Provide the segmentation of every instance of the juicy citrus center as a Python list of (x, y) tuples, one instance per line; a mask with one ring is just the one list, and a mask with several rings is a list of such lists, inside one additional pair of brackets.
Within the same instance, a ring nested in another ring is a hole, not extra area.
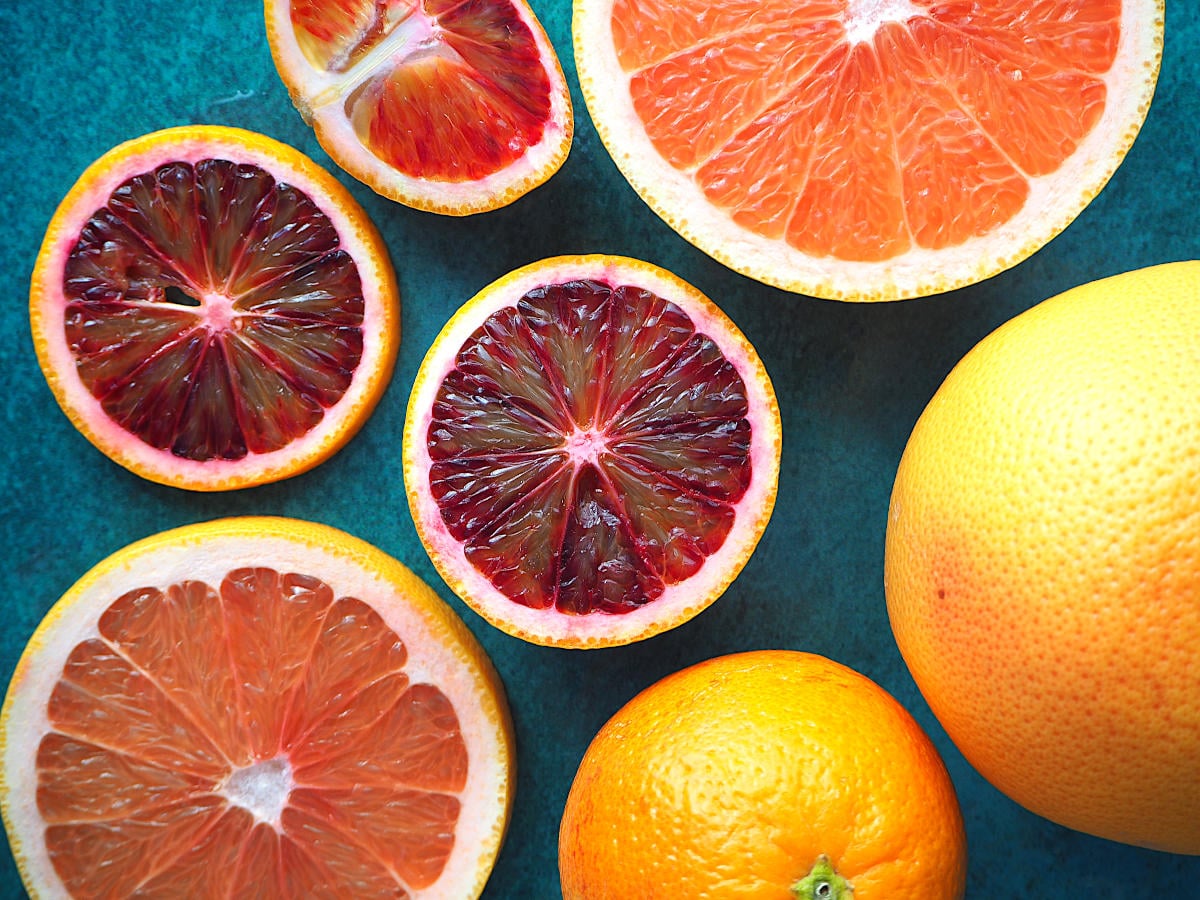
[(425, 440), (430, 458), (429, 485), (446, 529), (463, 546), (467, 559), (509, 600), (537, 609), (553, 607), (566, 613), (629, 612), (658, 598), (668, 586), (692, 576), (725, 541), (751, 478), (751, 431), (745, 382), (721, 350), (678, 306), (640, 287), (588, 279), (541, 286), (490, 315), (459, 350), (436, 395)]
[(281, 756), (232, 771), (219, 790), (231, 804), (248, 810), (259, 821), (266, 822), (279, 830), (282, 814), (294, 784), (292, 769), (286, 757)]
[(363, 353), (364, 294), (355, 262), (342, 247), (336, 227), (310, 197), (254, 165), (207, 158), (196, 163), (172, 162), (135, 176), (118, 186), (86, 223), (67, 260), (62, 282), (65, 336), (82, 382), (116, 424), (149, 445), (190, 460), (234, 460), (279, 449), (313, 429), (347, 391)]

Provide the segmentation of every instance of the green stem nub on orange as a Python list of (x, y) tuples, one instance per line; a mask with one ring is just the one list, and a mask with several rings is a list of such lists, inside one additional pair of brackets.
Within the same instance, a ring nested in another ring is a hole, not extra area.
[(818, 857), (809, 873), (792, 887), (792, 891), (797, 900), (851, 900), (854, 892), (850, 883), (836, 872), (828, 857), (823, 854)]

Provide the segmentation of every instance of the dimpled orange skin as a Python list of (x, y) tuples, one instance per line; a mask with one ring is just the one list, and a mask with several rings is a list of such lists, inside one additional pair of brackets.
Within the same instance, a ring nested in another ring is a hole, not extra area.
[(1036, 813), (1063, 825), (1114, 840), (1179, 853), (1200, 854), (1200, 539), (1200, 262), (1159, 266), (1095, 282), (1046, 301), (1008, 322), (968, 353), (937, 392), (912, 432), (895, 480), (887, 535), (885, 577), (890, 618), (901, 650), (930, 706), (969, 761), (1000, 790)]
[(908, 713), (878, 685), (846, 667), (819, 656), (793, 651), (756, 651), (713, 658), (665, 678), (635, 697), (602, 728), (585, 754), (567, 800), (559, 834), (559, 864), (564, 900), (679, 900), (795, 900), (794, 887), (823, 855), (852, 888), (854, 900), (945, 900), (964, 896), (966, 856), (962, 819), (952, 784), (932, 743)]

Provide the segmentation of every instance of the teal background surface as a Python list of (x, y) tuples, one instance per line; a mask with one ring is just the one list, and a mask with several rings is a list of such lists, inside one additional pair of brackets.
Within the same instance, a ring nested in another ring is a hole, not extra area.
[[(882, 585), (883, 540), (891, 480), (912, 424), (954, 362), (997, 325), (1048, 296), (1103, 275), (1200, 255), (1198, 155), (1200, 33), (1193, 0), (1170, 0), (1159, 89), (1140, 137), (1109, 186), (1063, 234), (1018, 267), (975, 286), (933, 298), (880, 305), (850, 305), (791, 295), (748, 280), (706, 257), (665, 226), (625, 184), (597, 138), (577, 87), (567, 0), (531, 0), (561, 57), (575, 102), (576, 136), (569, 160), (548, 183), (506, 209), (462, 220), (421, 213), (383, 199), (335, 168), (290, 103), (269, 56), (259, 4), (243, 0), (43, 3), (39, 0), (0, 2), (0, 41), (10, 61), (0, 87), (0, 269), (8, 290), (0, 306), (0, 451), (0, 538), (5, 562), (0, 579), (0, 675), (6, 683), (29, 636), (55, 600), (94, 563), (133, 540), (173, 526), (236, 514), (277, 514), (325, 522), (368, 540), (416, 570), (460, 613), (489, 652), (508, 687), (519, 752), (519, 777), (510, 832), (485, 895), (489, 898), (558, 898), (557, 825), (575, 768), (595, 730), (632, 695), (669, 672), (720, 653), (780, 646), (821, 653), (862, 671), (894, 694), (926, 728), (946, 759), (965, 813), (970, 849), (969, 898), (1200, 897), (1200, 860), (1120, 846), (1064, 829), (1026, 812), (992, 788), (962, 758), (931, 715), (898, 654), (887, 622)], [(427, 346), (456, 308), (488, 282), (521, 265), (554, 254), (604, 251), (646, 258), (691, 281), (723, 307), (757, 347), (776, 385), (785, 429), (780, 495), (773, 520), (742, 576), (712, 608), (673, 632), (628, 647), (597, 651), (563, 651), (527, 645), (488, 626), (446, 589), (420, 546), (408, 512), (401, 477), (400, 442), (409, 388)], [(341, 454), (310, 473), (282, 483), (230, 494), (202, 495), (150, 484), (111, 463), (81, 437), (58, 409), (37, 367), (27, 322), (27, 288), (41, 236), (58, 202), (89, 163), (118, 142), (163, 127), (205, 122), (243, 126), (291, 143), (336, 173), (378, 223), (393, 257), (403, 297), (403, 340), (394, 380), (370, 422)], [(11, 855), (0, 853), (0, 897), (24, 896)], [(1180, 779), (1200, 778), (1198, 765)]]

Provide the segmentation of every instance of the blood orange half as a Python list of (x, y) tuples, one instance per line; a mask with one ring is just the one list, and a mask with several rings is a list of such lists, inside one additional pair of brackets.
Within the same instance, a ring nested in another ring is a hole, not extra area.
[(32, 278), (30, 314), (39, 363), (59, 404), (82, 434), (112, 459), (149, 480), (200, 491), (239, 488), (292, 476), (313, 467), (340, 449), (364, 423), (389, 383), (399, 340), (399, 301), (394, 272), (380, 237), (364, 211), (340, 183), (296, 150), (259, 134), (217, 126), (184, 126), (143, 136), (116, 147), (89, 166), (61, 203), (47, 230)]
[(787, 290), (843, 300), (886, 300), (924, 295), (980, 281), (1023, 260), (1063, 230), (1104, 186), (1134, 141), (1154, 93), (1162, 46), (1164, 0), (574, 0), (574, 49), (586, 106), (617, 166), (647, 203), (686, 239), (739, 272)]
[(695, 288), (656, 266), (635, 260), (601, 255), (549, 259), (521, 268), (488, 286), (463, 306), (438, 335), (418, 371), (409, 404), (403, 444), (406, 491), (419, 534), (443, 578), (469, 605), (502, 630), (532, 642), (568, 647), (595, 647), (629, 643), (680, 624), (710, 605), (742, 570), (767, 524), (776, 496), (781, 443), (779, 411), (770, 380), (755, 350), (724, 313)]
[(524, 0), (265, 0), (266, 32), (276, 67), (295, 104), (331, 157), (344, 169), (382, 195), (414, 207), (443, 214), (466, 215), (505, 206), (547, 180), (566, 159), (574, 130), (569, 91), (556, 53), (534, 13)]
[(14, 854), (30, 895), (90, 897), (478, 897), (503, 839), (511, 802), (514, 756), (509, 716), (498, 676), (462, 622), (408, 570), (376, 549), (333, 528), (285, 519), (241, 517), (168, 531), (122, 549), (87, 573), (48, 613), (18, 663), (0, 717), (3, 738), (0, 801)]

